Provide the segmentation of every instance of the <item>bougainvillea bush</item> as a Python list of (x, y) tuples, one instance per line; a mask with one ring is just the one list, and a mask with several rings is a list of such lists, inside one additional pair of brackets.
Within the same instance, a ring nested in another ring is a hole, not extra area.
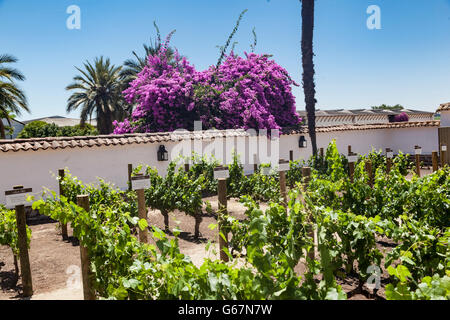
[(185, 58), (175, 53), (175, 62), (169, 62), (165, 54), (166, 44), (156, 55), (148, 57), (148, 64), (124, 92), (125, 100), (136, 105), (131, 117), (123, 122), (114, 122), (115, 134), (142, 132), (161, 132), (182, 129), (193, 130), (195, 121), (202, 121), (202, 129), (250, 129), (277, 129), (296, 126), (301, 123), (301, 119), (296, 112), (295, 99), (292, 93), (291, 86), (296, 84), (285, 70), (266, 55), (250, 54), (245, 53), (245, 57), (239, 57), (232, 52), (221, 65), (211, 67), (204, 71), (197, 71)]
[(409, 121), (409, 116), (404, 112), (403, 112), (399, 114), (394, 117), (394, 122), (405, 122)]

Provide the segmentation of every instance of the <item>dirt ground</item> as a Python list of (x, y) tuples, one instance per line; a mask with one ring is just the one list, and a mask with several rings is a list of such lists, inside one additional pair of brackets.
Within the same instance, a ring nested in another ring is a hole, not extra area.
[[(63, 241), (57, 223), (49, 222), (30, 226), (32, 233), (31, 247), (29, 252), (34, 293), (32, 300), (83, 300), (81, 283), (80, 264), (80, 254), (79, 247), (71, 237), (73, 231), (69, 229), (69, 241)], [(212, 230), (207, 226), (217, 223), (215, 212), (217, 211), (217, 196), (203, 199), (210, 202), (213, 212), (208, 214), (205, 206), (203, 220), (200, 227), (201, 236), (199, 240), (194, 240), (194, 218), (177, 211), (170, 213), (170, 230), (177, 225), (182, 231), (179, 237), (179, 244), (181, 252), (189, 256), (195, 265), (200, 266), (206, 256), (218, 259), (218, 239), (217, 228)], [(0, 245), (0, 300), (21, 299), (21, 280), (14, 282), (14, 271), (13, 258), (10, 248)], [(349, 277), (344, 281), (339, 281), (339, 283), (347, 293), (350, 299), (380, 299), (369, 294), (369, 290), (357, 291), (357, 279)], [(236, 199), (230, 199), (228, 203), (228, 212), (240, 220), (245, 218), (245, 209)], [(163, 217), (158, 210), (149, 210), (148, 215), (149, 225), (155, 225), (164, 230)], [(296, 273), (301, 274), (305, 271), (305, 266), (302, 262), (296, 268)], [(209, 240), (213, 243), (215, 253), (210, 249), (207, 253), (205, 247)], [(379, 246), (382, 250), (390, 246), (381, 240)], [(383, 288), (378, 293), (379, 297), (384, 295)], [(383, 269), (383, 278), (387, 279), (387, 273)], [(267, 208), (266, 204), (261, 204), (261, 210)]]

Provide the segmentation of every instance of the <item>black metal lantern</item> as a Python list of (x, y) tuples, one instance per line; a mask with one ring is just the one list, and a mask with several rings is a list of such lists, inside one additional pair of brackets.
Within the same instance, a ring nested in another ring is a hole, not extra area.
[(158, 150), (157, 155), (158, 161), (168, 161), (168, 152), (165, 147), (164, 145), (161, 145)]
[(307, 148), (307, 139), (306, 141), (305, 136), (301, 136), (299, 140), (299, 148)]

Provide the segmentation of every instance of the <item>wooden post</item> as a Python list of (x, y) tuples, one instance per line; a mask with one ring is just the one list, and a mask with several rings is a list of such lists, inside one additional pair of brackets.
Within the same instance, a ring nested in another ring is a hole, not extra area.
[(286, 173), (285, 171), (281, 171), (279, 172), (280, 180), (280, 192), (283, 199), (283, 201), (282, 205), (286, 207), (287, 207), (288, 201), (287, 197), (286, 184)]
[(280, 158), (279, 163), (279, 169), (278, 167), (279, 174), (280, 192), (283, 199), (283, 201), (282, 205), (286, 207), (287, 207), (288, 203), (287, 189), (286, 184), (286, 171), (288, 171), (290, 167), (290, 165), (289, 161)]
[[(313, 225), (314, 224), (313, 217), (309, 214), (310, 226), (308, 232), (309, 236), (312, 238), (314, 243), (312, 248), (308, 252), (307, 254), (310, 259), (313, 260), (315, 259), (315, 233)], [(309, 184), (310, 180), (311, 172), (311, 168), (309, 167), (303, 167), (302, 169), (302, 173), (304, 189), (306, 190)]]
[(132, 189), (131, 182), (131, 178), (133, 169), (133, 165), (132, 164), (128, 164), (128, 190), (131, 191)]
[[(23, 289), (23, 297), (30, 297), (33, 295), (33, 291), (31, 271), (28, 248), (27, 230), (26, 225), (26, 220), (25, 205), (20, 205), (15, 207), (18, 236), (19, 257), (20, 263), (21, 273)], [(16, 186), (12, 189), (17, 190), (23, 189), (23, 186)]]
[(392, 150), (390, 148), (386, 148), (386, 171), (389, 175), (390, 170), (391, 172), (392, 164), (392, 157), (391, 159), (390, 154), (392, 154)]
[[(138, 215), (139, 219), (142, 219), (147, 220), (147, 209), (145, 201), (145, 193), (144, 189), (139, 189), (137, 190), (136, 190), (138, 201)], [(138, 226), (138, 231), (139, 241), (142, 243), (148, 243), (148, 231), (146, 227), (145, 230), (141, 230)], [(138, 173), (140, 174), (136, 174), (136, 176), (143, 176), (143, 173)]]
[[(63, 192), (62, 182), (65, 176), (65, 171), (64, 169), (60, 169), (58, 170), (59, 180), (59, 191), (60, 197), (63, 196), (64, 196), (64, 190)], [(68, 240), (68, 236), (67, 223), (60, 223), (61, 227), (61, 231), (63, 240)]]
[(290, 156), (289, 154), (290, 161), (294, 161), (293, 150), (290, 150)]
[(320, 153), (319, 153), (321, 158), (325, 157), (324, 156), (324, 148), (320, 148)]
[(438, 157), (438, 153), (437, 151), (433, 151), (432, 154), (432, 162), (433, 172), (436, 172), (438, 169), (439, 164)]
[(254, 173), (256, 173), (258, 169), (257, 159), (257, 155), (255, 154), (253, 155), (254, 169)]
[(302, 176), (304, 180), (304, 186), (307, 187), (309, 185), (311, 172), (311, 168), (309, 167), (302, 167)]
[(372, 188), (374, 183), (372, 167), (372, 162), (370, 159), (366, 161), (365, 166), (367, 173), (368, 173), (369, 183), (369, 184)]
[(189, 164), (187, 162), (186, 164), (185, 162), (184, 167), (185, 172), (189, 172), (190, 168)]
[(447, 145), (441, 144), (440, 148), (441, 150), (441, 167), (444, 167), (446, 164), (446, 157), (447, 149)]
[[(223, 216), (226, 212), (227, 208), (227, 188), (226, 179), (218, 179), (218, 215), (219, 237), (219, 241), (220, 259), (225, 262), (229, 261), (228, 257), (223, 248), (228, 248), (228, 233), (223, 227)], [(223, 234), (225, 238), (224, 240), (220, 234), (220, 233), (224, 233)]]
[(352, 149), (351, 145), (348, 145), (348, 153), (349, 155), (352, 154)]
[[(80, 251), (81, 265), (83, 288), (84, 300), (96, 300), (95, 295), (92, 283), (93, 281), (93, 275), (90, 269), (90, 260), (87, 248), (80, 243)], [(77, 205), (82, 208), (89, 213), (89, 195), (78, 195), (77, 198)]]
[(415, 155), (416, 169), (416, 173), (418, 176), (419, 178), (421, 175), (420, 160), (421, 148), (419, 146), (415, 146)]
[[(354, 180), (354, 174), (355, 162), (349, 160), (348, 164), (349, 166), (349, 172), (350, 180), (353, 184)], [(356, 156), (356, 154), (354, 154), (350, 151), (348, 155), (350, 157)], [(349, 150), (351, 150), (351, 148), (349, 145)]]

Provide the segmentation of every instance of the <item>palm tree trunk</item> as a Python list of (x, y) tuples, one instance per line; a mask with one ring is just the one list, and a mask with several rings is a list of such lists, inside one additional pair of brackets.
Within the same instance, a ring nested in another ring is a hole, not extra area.
[(303, 78), (303, 87), (304, 91), (308, 126), (309, 134), (314, 155), (318, 154), (317, 153), (316, 130), (315, 121), (315, 106), (316, 102), (315, 95), (316, 91), (315, 90), (314, 76), (315, 72), (314, 70), (313, 55), (314, 57), (313, 48), (314, 13), (314, 0), (300, 0), (302, 3), (302, 40), (301, 44), (302, 52)]
[(0, 139), (6, 139), (5, 128), (4, 123), (3, 125), (3, 120), (0, 116)]
[(107, 128), (105, 128), (105, 114), (102, 112), (97, 112), (97, 128), (100, 135), (104, 135), (109, 133), (107, 133)]

